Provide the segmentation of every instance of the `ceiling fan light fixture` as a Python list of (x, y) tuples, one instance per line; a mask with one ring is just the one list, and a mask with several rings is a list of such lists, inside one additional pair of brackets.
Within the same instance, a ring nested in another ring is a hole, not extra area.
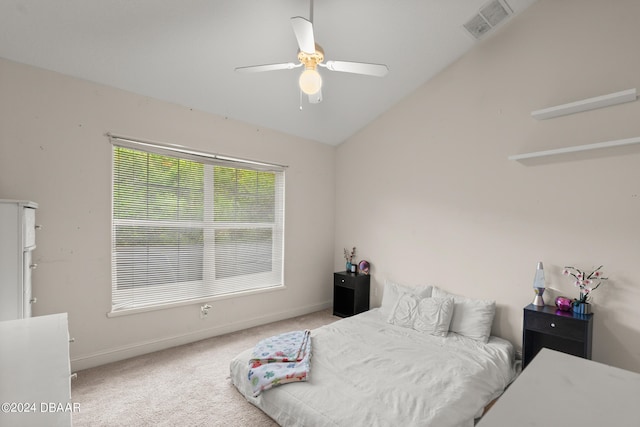
[(322, 78), (318, 71), (314, 68), (307, 68), (301, 74), (299, 78), (299, 86), (302, 91), (303, 92), (308, 95), (312, 95), (317, 93), (321, 90), (322, 84)]

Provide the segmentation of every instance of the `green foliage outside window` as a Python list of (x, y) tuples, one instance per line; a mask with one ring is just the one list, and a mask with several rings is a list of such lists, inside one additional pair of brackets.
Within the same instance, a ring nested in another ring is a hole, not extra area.
[[(205, 218), (205, 164), (121, 147), (114, 147), (114, 161), (113, 216), (115, 220), (203, 222)], [(213, 166), (213, 223), (272, 223), (275, 219), (275, 173), (220, 166)], [(132, 225), (117, 225), (116, 246), (154, 246), (202, 244), (204, 236), (203, 228), (183, 227), (142, 226)], [(250, 242), (260, 238), (267, 243), (271, 241), (271, 230), (217, 230), (215, 240), (217, 244), (233, 241)]]
[[(117, 282), (135, 283), (139, 286), (202, 279), (202, 273), (205, 239), (215, 246), (214, 264), (217, 278), (268, 271), (272, 269), (273, 224), (276, 220), (276, 173), (213, 165), (207, 165), (194, 161), (120, 147), (114, 147), (113, 211)], [(205, 232), (207, 228), (216, 230), (208, 238)], [(206, 201), (207, 190), (212, 196), (212, 200)], [(206, 213), (207, 205), (211, 211)]]
[[(124, 148), (116, 147), (114, 153), (114, 218), (139, 220), (204, 221), (204, 165), (197, 162)], [(219, 166), (214, 166), (213, 190), (213, 217), (215, 222), (252, 223), (268, 223), (275, 221), (275, 173), (248, 170)]]

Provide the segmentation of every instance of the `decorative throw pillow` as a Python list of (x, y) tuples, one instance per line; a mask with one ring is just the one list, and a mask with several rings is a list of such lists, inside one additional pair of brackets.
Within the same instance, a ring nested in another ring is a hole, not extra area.
[(457, 295), (451, 294), (434, 286), (432, 293), (433, 297), (442, 298), (453, 298), (454, 302), (454, 307), (451, 322), (449, 327), (449, 331), (486, 343), (489, 338), (493, 321), (495, 314), (495, 301), (474, 299)]
[(432, 297), (420, 300), (417, 306), (413, 326), (415, 330), (437, 336), (447, 336), (452, 318), (454, 307), (454, 301), (450, 298), (440, 298)]
[(432, 286), (424, 286), (412, 287), (399, 284), (386, 280), (385, 280), (380, 312), (387, 316), (390, 316), (396, 304), (402, 293), (405, 293), (417, 296), (421, 298), (430, 297), (432, 292)]
[(407, 293), (402, 293), (392, 310), (392, 311), (387, 320), (388, 323), (403, 327), (412, 328), (416, 311), (419, 301), (417, 297)]

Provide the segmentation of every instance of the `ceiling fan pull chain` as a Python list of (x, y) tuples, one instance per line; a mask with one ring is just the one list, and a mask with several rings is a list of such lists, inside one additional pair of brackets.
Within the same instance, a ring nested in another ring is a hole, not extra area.
[(302, 101), (302, 90), (299, 90), (299, 110), (301, 111), (303, 110)]

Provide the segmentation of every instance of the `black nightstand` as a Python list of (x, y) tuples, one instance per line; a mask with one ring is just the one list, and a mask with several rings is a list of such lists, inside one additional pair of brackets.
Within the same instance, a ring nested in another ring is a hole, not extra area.
[(334, 273), (334, 284), (333, 315), (343, 317), (347, 317), (369, 310), (370, 300), (370, 276), (363, 274), (357, 274), (344, 271)]
[(593, 314), (578, 314), (571, 312), (560, 311), (554, 306), (546, 306), (540, 307), (530, 304), (524, 308), (523, 333), (523, 369), (543, 347), (559, 351), (591, 360), (593, 325)]

